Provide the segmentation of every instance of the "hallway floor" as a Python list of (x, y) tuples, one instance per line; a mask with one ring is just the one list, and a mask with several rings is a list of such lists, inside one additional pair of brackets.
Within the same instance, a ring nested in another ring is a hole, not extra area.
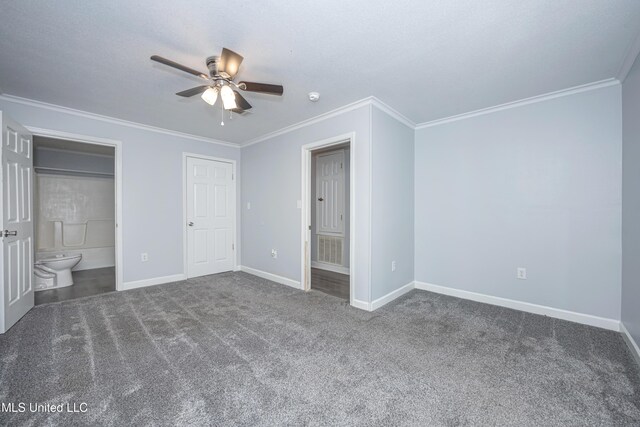
[(35, 292), (35, 305), (71, 300), (78, 298), (112, 292), (116, 290), (115, 281), (115, 267), (107, 267), (103, 268), (78, 271), (72, 272), (74, 284), (64, 288)]
[(344, 299), (349, 300), (350, 294), (350, 279), (349, 275), (334, 272), (316, 268), (311, 268), (311, 289), (320, 291), (333, 296)]

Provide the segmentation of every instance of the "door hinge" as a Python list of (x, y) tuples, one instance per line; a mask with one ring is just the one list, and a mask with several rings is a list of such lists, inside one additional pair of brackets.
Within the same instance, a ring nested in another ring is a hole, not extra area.
[(232, 180), (234, 180), (234, 176), (235, 176), (233, 172), (232, 174)]
[(343, 220), (343, 216), (341, 213), (340, 218), (341, 222)]
[(235, 250), (235, 245), (236, 244), (232, 243), (232, 250)]
[(341, 161), (340, 168), (343, 169), (343, 164)]

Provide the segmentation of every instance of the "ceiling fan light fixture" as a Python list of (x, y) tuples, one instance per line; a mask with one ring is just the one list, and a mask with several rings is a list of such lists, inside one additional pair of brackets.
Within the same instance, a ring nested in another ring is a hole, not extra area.
[(202, 93), (201, 97), (204, 101), (213, 106), (216, 102), (218, 95), (218, 88), (216, 87), (209, 87), (206, 91)]
[(227, 85), (223, 85), (220, 91), (221, 98), (225, 109), (229, 110), (237, 108), (236, 100), (235, 99), (235, 95), (231, 87)]

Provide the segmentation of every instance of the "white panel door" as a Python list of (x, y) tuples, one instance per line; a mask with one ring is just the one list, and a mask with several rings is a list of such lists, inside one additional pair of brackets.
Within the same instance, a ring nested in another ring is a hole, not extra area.
[(234, 228), (235, 224), (235, 186), (233, 164), (226, 162), (210, 160), (193, 157), (187, 157), (187, 277), (194, 277), (234, 270), (235, 260)]
[(0, 189), (2, 204), (0, 212), (2, 227), (2, 241), (0, 257), (2, 261), (0, 275), (3, 284), (0, 323), (0, 333), (4, 333), (32, 308), (34, 304), (33, 279), (33, 230), (32, 181), (33, 159), (32, 135), (23, 127), (0, 112), (0, 120), (2, 131), (1, 141), (2, 147), (0, 158), (2, 173)]
[(339, 151), (317, 156), (316, 161), (316, 219), (317, 223), (316, 232), (320, 234), (333, 234), (342, 236), (344, 232), (344, 205), (345, 201), (344, 180), (344, 150)]

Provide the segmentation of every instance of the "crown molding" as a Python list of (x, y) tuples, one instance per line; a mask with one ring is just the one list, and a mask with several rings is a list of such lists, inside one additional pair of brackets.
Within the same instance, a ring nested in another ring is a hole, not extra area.
[(423, 123), (417, 124), (415, 128), (417, 130), (478, 116), (535, 103), (575, 94), (621, 84), (619, 80), (615, 78), (610, 78), (604, 80), (577, 86), (565, 89), (510, 102), (469, 112), (451, 116)]
[(275, 131), (270, 132), (241, 144), (241, 147), (247, 147), (299, 129), (331, 118), (344, 113), (352, 111), (365, 106), (371, 105), (373, 101), (374, 97), (368, 97), (345, 105), (321, 114), (285, 127)]
[(624, 82), (640, 53), (640, 32), (635, 39), (631, 41), (628, 47), (627, 52), (620, 66), (618, 71), (617, 78), (620, 82)]
[(415, 122), (414, 122), (399, 112), (377, 98), (375, 97), (371, 97), (371, 105), (372, 105), (379, 109), (411, 129), (415, 130), (416, 126)]
[(16, 96), (7, 94), (0, 94), (0, 99), (10, 102), (44, 109), (109, 123), (163, 134), (197, 141), (204, 142), (236, 148), (240, 148), (239, 144), (223, 141), (205, 137), (162, 128), (121, 119), (80, 110)]
[(412, 129), (415, 129), (415, 123), (385, 103), (374, 96), (368, 97), (329, 111), (286, 127), (280, 129), (250, 140), (240, 146), (247, 147), (299, 129), (328, 119), (357, 109), (366, 106), (374, 106)]

